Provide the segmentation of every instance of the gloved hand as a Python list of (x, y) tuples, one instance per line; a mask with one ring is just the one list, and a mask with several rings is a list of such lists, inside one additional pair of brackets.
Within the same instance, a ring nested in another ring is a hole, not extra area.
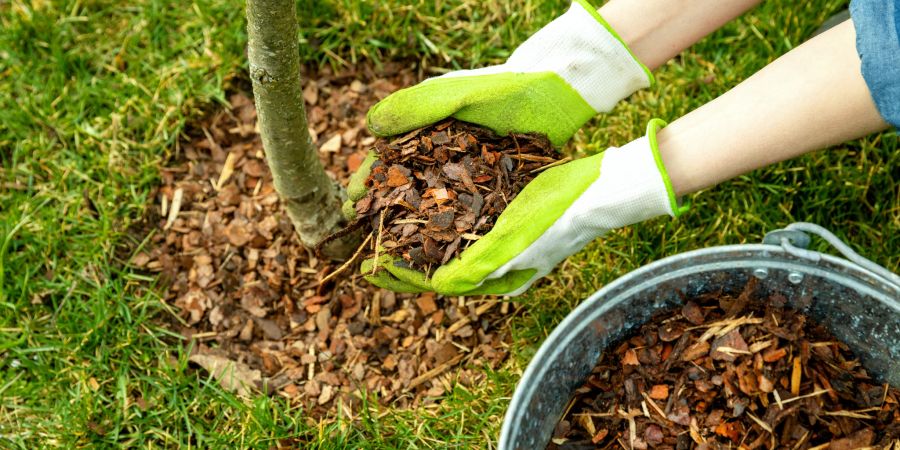
[(434, 291), (446, 295), (500, 294), (517, 295), (523, 292), (536, 280), (546, 275), (561, 261), (607, 231), (665, 214), (677, 216), (687, 208), (679, 206), (657, 149), (656, 131), (666, 123), (655, 118), (648, 126), (647, 135), (620, 148), (611, 147), (602, 153), (546, 170), (526, 186), (501, 214), (492, 230), (448, 263), (438, 268), (429, 279), (424, 273), (407, 268), (404, 261), (385, 255), (364, 262), (362, 270), (368, 280), (378, 286), (400, 292)]
[[(554, 145), (561, 146), (590, 118), (597, 113), (610, 111), (617, 102), (639, 89), (651, 85), (654, 81), (649, 69), (636, 59), (615, 32), (586, 0), (575, 0), (568, 11), (537, 32), (516, 49), (504, 64), (479, 69), (457, 71), (427, 80), (413, 87), (401, 90), (387, 97), (369, 110), (367, 120), (369, 129), (377, 136), (397, 135), (434, 123), (450, 116), (487, 127), (500, 134), (533, 132), (547, 135)], [(350, 219), (354, 218), (353, 203), (365, 195), (364, 182), (374, 161), (375, 155), (371, 154), (352, 176), (348, 188), (349, 201), (343, 207), (344, 214)]]
[(484, 126), (500, 134), (534, 132), (547, 135), (554, 145), (561, 146), (589, 119), (597, 113), (610, 111), (617, 102), (639, 89), (650, 86), (654, 81), (650, 71), (634, 57), (615, 32), (586, 0), (575, 0), (568, 11), (534, 34), (513, 52), (504, 64), (477, 69), (451, 72), (394, 93), (371, 108), (367, 115), (369, 129), (377, 136), (390, 136), (404, 133), (450, 117)]

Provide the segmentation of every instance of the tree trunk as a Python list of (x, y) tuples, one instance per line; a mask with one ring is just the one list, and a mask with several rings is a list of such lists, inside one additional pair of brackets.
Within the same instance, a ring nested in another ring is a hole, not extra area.
[[(294, 0), (247, 0), (248, 42), (249, 65), (261, 136), (268, 164), (273, 175), (274, 185), (302, 243), (311, 249), (326, 236), (338, 230), (344, 221), (341, 209), (343, 192), (326, 174), (317, 155), (317, 150), (309, 134), (301, 87), (297, 17)], [(336, 245), (328, 249), (331, 257), (348, 257), (349, 245)]]

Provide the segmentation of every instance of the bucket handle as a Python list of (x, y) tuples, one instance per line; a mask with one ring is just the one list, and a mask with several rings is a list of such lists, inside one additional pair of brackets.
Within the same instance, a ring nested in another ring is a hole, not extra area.
[(825, 228), (816, 224), (805, 222), (798, 222), (789, 225), (785, 228), (772, 231), (766, 234), (762, 244), (779, 245), (789, 254), (816, 262), (821, 259), (821, 254), (807, 249), (810, 243), (810, 238), (807, 233), (814, 234), (825, 240), (847, 259), (899, 289), (900, 289), (900, 276), (855, 252), (852, 248), (831, 232)]

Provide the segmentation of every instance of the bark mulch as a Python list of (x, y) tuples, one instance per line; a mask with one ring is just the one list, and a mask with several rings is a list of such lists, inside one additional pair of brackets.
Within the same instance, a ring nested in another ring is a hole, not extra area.
[(848, 347), (798, 311), (785, 307), (786, 299), (778, 294), (764, 300), (754, 295), (752, 282), (740, 296), (708, 295), (689, 300), (682, 308), (656, 317), (603, 355), (584, 385), (577, 390), (564, 418), (559, 422), (548, 449), (624, 448), (629, 449), (753, 449), (762, 448), (850, 450), (862, 448), (885, 449), (900, 448), (900, 390), (873, 382)]
[[(356, 412), (362, 394), (376, 395), (379, 401), (405, 408), (433, 401), (457, 384), (469, 386), (483, 382), (482, 366), (497, 367), (505, 359), (510, 338), (505, 323), (514, 312), (498, 298), (446, 298), (429, 294), (419, 295), (397, 294), (370, 286), (353, 270), (346, 270), (332, 281), (321, 283), (340, 264), (320, 259), (300, 244), (280, 207), (255, 126), (256, 114), (249, 93), (236, 92), (230, 96), (231, 106), (198, 123), (192, 138), (181, 142), (174, 163), (161, 169), (161, 184), (147, 220), (153, 232), (145, 248), (132, 259), (132, 265), (161, 274), (167, 288), (164, 299), (178, 316), (170, 326), (192, 346), (191, 361), (213, 373), (225, 387), (246, 394), (266, 386), (270, 394), (286, 397), (308, 406), (308, 414), (317, 418), (342, 405), (345, 414)], [(376, 141), (365, 128), (365, 113), (377, 100), (418, 80), (411, 70), (389, 63), (381, 73), (362, 67), (336, 73), (326, 69), (305, 79), (304, 93), (313, 138), (329, 174), (344, 184)]]
[(374, 145), (378, 160), (373, 164), (370, 176), (366, 180), (367, 194), (355, 204), (358, 220), (367, 230), (377, 232), (379, 245), (387, 253), (403, 260), (411, 268), (429, 273), (459, 254), (493, 227), (496, 220), (523, 187), (545, 169), (559, 164), (558, 154), (545, 136), (525, 134), (512, 134), (502, 137), (484, 128), (451, 119), (392, 140), (379, 138)]

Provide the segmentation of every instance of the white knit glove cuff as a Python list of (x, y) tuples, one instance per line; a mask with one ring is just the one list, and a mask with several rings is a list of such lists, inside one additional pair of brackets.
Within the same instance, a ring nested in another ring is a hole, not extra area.
[(602, 156), (599, 176), (539, 238), (521, 253), (486, 278), (498, 278), (511, 271), (531, 269), (536, 269), (534, 277), (510, 295), (517, 295), (523, 292), (536, 280), (546, 275), (565, 258), (581, 250), (587, 243), (611, 230), (663, 215), (677, 216), (686, 210), (686, 206), (679, 206), (667, 174), (656, 149), (655, 136), (658, 127), (664, 126), (664, 122), (654, 119), (648, 126), (648, 134), (619, 148), (613, 147), (606, 150)]
[(506, 63), (480, 69), (456, 71), (442, 76), (449, 77), (484, 75), (500, 73), (514, 73), (555, 72), (577, 91), (586, 102), (597, 112), (608, 112), (620, 101), (639, 89), (649, 87), (654, 81), (652, 74), (628, 49), (615, 32), (585, 0), (575, 0), (568, 11), (538, 31), (515, 50)]

